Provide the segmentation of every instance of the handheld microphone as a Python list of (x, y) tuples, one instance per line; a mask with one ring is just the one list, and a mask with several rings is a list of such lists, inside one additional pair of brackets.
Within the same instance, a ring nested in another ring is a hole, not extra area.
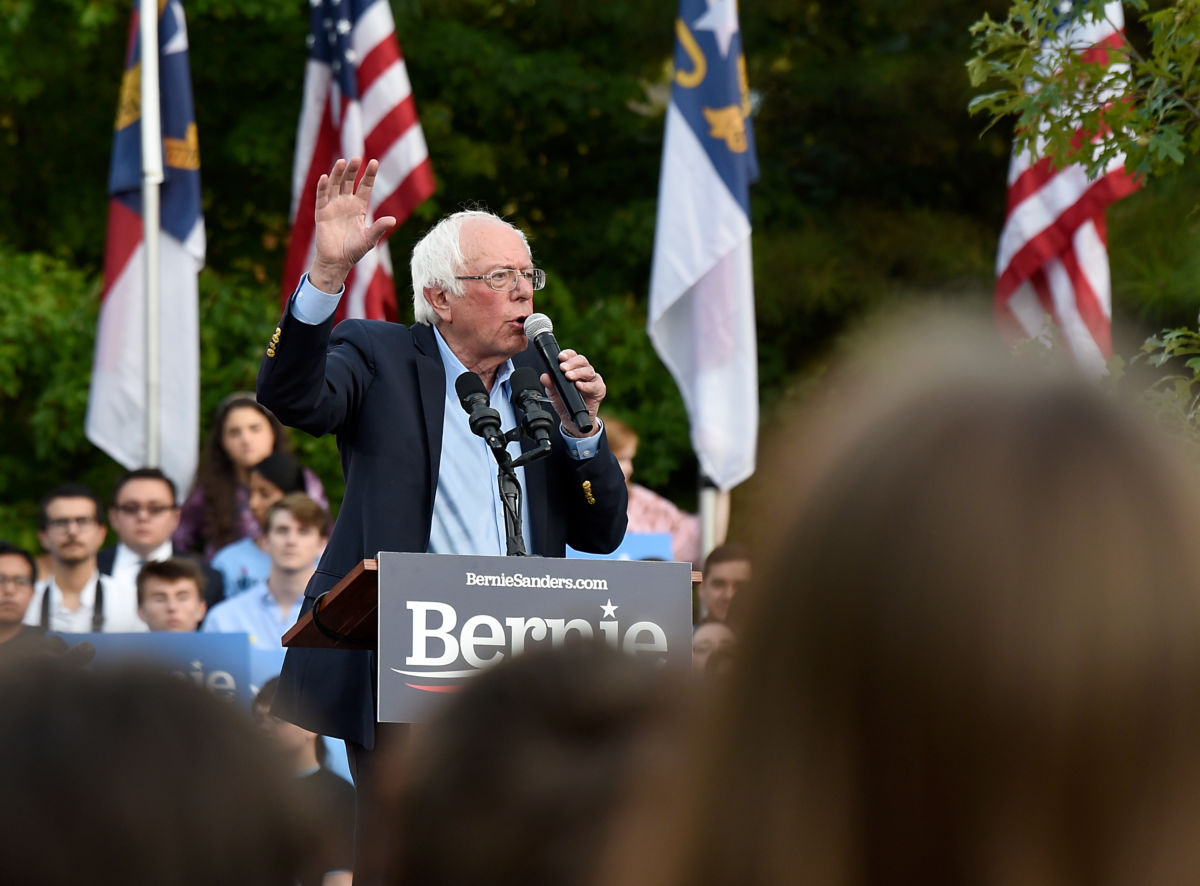
[(589, 433), (593, 427), (592, 419), (575, 384), (566, 378), (560, 367), (559, 358), (560, 348), (552, 333), (553, 324), (545, 314), (535, 313), (525, 319), (524, 328), (525, 333), (541, 356), (553, 381), (554, 386), (576, 425), (582, 433)]
[(528, 434), (540, 446), (550, 444), (550, 433), (555, 425), (553, 413), (545, 407), (550, 403), (544, 393), (536, 372), (531, 367), (521, 367), (514, 370), (510, 378), (511, 402), (515, 412)]
[(460, 375), (455, 381), (455, 389), (464, 410), (468, 413), (470, 429), (475, 434), (484, 438), (490, 448), (501, 451), (506, 447), (502, 432), (499, 413), (490, 406), (490, 399), (481, 379), (477, 374), (468, 370)]

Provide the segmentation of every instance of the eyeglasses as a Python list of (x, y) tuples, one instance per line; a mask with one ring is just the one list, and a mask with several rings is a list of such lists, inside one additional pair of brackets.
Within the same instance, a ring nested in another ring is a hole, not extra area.
[(523, 278), (529, 282), (533, 290), (541, 290), (546, 284), (546, 272), (538, 267), (522, 271), (510, 268), (501, 268), (484, 275), (464, 275), (454, 277), (459, 280), (483, 280), (492, 290), (500, 292), (510, 292), (517, 288), (519, 278)]
[(34, 581), (31, 577), (22, 575), (12, 575), (0, 574), (0, 587), (7, 585), (11, 585), (20, 588), (33, 587)]
[(47, 525), (49, 529), (58, 531), (67, 530), (73, 524), (80, 529), (85, 529), (98, 524), (97, 516), (90, 516), (68, 517), (54, 518), (47, 520)]
[(147, 503), (127, 502), (113, 506), (117, 511), (126, 516), (131, 517), (135, 517), (144, 512), (153, 517), (157, 517), (169, 511), (175, 510), (175, 506), (158, 503)]

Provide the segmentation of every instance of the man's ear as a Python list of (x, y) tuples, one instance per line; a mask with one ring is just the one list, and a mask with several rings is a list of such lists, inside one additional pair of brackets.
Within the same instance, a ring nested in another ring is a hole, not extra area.
[(442, 322), (450, 321), (452, 318), (451, 301), (455, 296), (445, 290), (432, 287), (424, 287), (423, 294), (426, 300)]

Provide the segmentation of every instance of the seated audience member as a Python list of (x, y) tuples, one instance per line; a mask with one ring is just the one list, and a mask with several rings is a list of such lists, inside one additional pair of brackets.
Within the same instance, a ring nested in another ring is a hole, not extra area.
[(191, 632), (198, 630), (207, 610), (204, 592), (204, 577), (198, 565), (191, 558), (180, 558), (146, 562), (137, 575), (138, 616), (146, 623), (150, 631)]
[(669, 533), (672, 538), (672, 556), (677, 561), (698, 562), (700, 558), (700, 522), (698, 516), (684, 512), (670, 501), (649, 489), (631, 481), (634, 460), (639, 444), (639, 437), (631, 427), (613, 416), (605, 414), (603, 418), (610, 447), (624, 474), (628, 492), (628, 533)]
[(254, 699), (253, 715), (261, 730), (296, 780), (296, 786), (302, 798), (307, 804), (321, 812), (324, 840), (319, 854), (298, 882), (303, 886), (349, 886), (352, 880), (354, 841), (355, 794), (353, 786), (337, 775), (324, 767), (325, 746), (320, 736), (271, 714), (270, 707), (275, 695), (278, 678), (273, 678), (265, 683)]
[(728, 621), (732, 602), (736, 594), (751, 581), (752, 565), (749, 550), (737, 542), (727, 542), (714, 548), (706, 559), (702, 576), (697, 592), (701, 618), (707, 617), (720, 621)]
[(413, 732), (412, 752), (398, 786), (397, 811), (382, 849), (394, 852), (390, 883), (465, 886), (488, 883), (552, 886), (586, 882), (606, 842), (614, 810), (629, 789), (640, 761), (673, 753), (660, 739), (686, 697), (675, 682), (679, 676), (598, 643), (577, 643), (564, 648), (535, 650), (507, 659), (473, 677), (424, 728)]
[[(102, 548), (97, 555), (97, 563), (101, 574), (133, 586), (143, 563), (187, 555), (185, 551), (174, 546), (170, 537), (180, 522), (174, 482), (157, 468), (141, 468), (126, 473), (116, 482), (109, 511), (109, 520), (119, 539), (117, 546)], [(204, 565), (205, 602), (211, 606), (224, 598), (223, 579), (218, 573)]]
[(72, 633), (101, 632), (144, 632), (147, 627), (138, 617), (135, 586), (102, 577), (98, 571), (96, 555), (106, 536), (100, 499), (89, 488), (76, 483), (53, 488), (38, 505), (38, 539), (51, 557), (51, 575), (35, 586), (35, 594), (25, 615), (25, 622), (49, 630)]
[(710, 617), (705, 617), (694, 629), (692, 641), (692, 655), (693, 669), (699, 673), (706, 673), (714, 657), (719, 662), (731, 655), (735, 646), (735, 634), (726, 622)]
[[(252, 393), (237, 393), (226, 398), (217, 410), (213, 426), (202, 450), (195, 483), (181, 509), (180, 522), (174, 534), (174, 543), (187, 550), (203, 553), (208, 560), (219, 549), (241, 538), (258, 536), (261, 530), (249, 509), (249, 471), (271, 453), (290, 451), (290, 440), (284, 428), (272, 413), (256, 401)], [(304, 469), (305, 491), (324, 508), (328, 505), (321, 482), (312, 471)]]
[(244, 632), (249, 634), (251, 645), (266, 648), (281, 648), (281, 636), (297, 621), (307, 582), (315, 569), (314, 565), (325, 543), (329, 528), (328, 512), (304, 493), (292, 493), (269, 507), (266, 518), (266, 550), (271, 559), (271, 571), (263, 587), (228, 599), (211, 610), (204, 622), (203, 630), (207, 632)]
[(0, 664), (43, 654), (60, 654), (66, 650), (66, 645), (61, 639), (47, 636), (42, 629), (23, 624), (23, 619), (34, 593), (36, 568), (34, 559), (29, 552), (7, 541), (0, 541)]
[[(258, 525), (262, 528), (268, 507), (289, 493), (305, 491), (304, 473), (300, 464), (291, 454), (277, 451), (253, 467), (249, 475), (249, 509)], [(270, 559), (265, 549), (265, 538), (260, 532), (256, 537), (247, 536), (221, 548), (212, 558), (211, 565), (222, 574), (227, 595), (231, 597), (259, 587), (266, 579), (270, 571)]]
[(0, 759), (5, 760), (4, 801), (0, 807), (0, 883), (70, 886), (81, 883), (132, 884), (283, 886), (294, 882), (309, 861), (309, 847), (319, 834), (315, 813), (294, 798), (292, 782), (247, 717), (233, 705), (178, 677), (157, 671), (68, 668), (59, 663), (38, 662), (0, 672)]
[(826, 402), (806, 408), (805, 424), (789, 431), (768, 472), (778, 498), (756, 536), (770, 557), (759, 562), (738, 656), (718, 706), (695, 727), (700, 752), (646, 783), (599, 883), (665, 886), (983, 884), (990, 886), (1182, 886), (1196, 882), (1200, 824), (1200, 491), (1194, 460), (1085, 379), (1044, 364), (1021, 368), (997, 340), (990, 322), (977, 327), (943, 322), (909, 324), (905, 336), (863, 335), (871, 349), (849, 373), (834, 374)]

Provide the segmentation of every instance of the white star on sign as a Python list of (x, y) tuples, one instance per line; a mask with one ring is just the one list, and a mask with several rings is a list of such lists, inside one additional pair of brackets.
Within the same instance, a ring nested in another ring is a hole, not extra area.
[(738, 25), (736, 0), (708, 0), (708, 11), (693, 23), (694, 30), (710, 30), (714, 35), (723, 58), (728, 56), (730, 44), (733, 36), (739, 29)]
[(606, 618), (615, 619), (615, 610), (620, 607), (611, 603), (611, 598), (609, 598), (606, 604), (602, 605), (602, 611), (603, 613), (602, 618)]

